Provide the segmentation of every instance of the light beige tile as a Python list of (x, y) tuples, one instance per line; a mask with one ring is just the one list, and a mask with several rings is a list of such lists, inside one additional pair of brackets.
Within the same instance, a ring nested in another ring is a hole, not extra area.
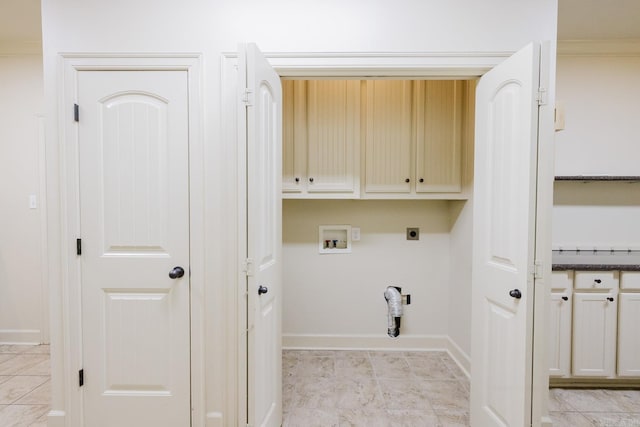
[(581, 414), (577, 412), (560, 412), (550, 411), (549, 414), (551, 418), (553, 423), (553, 427), (592, 427), (593, 425), (588, 419)]
[(388, 426), (393, 427), (406, 427), (429, 426), (438, 426), (439, 422), (438, 417), (432, 411), (414, 410), (388, 410)]
[(45, 344), (41, 344), (41, 345), (34, 346), (25, 350), (22, 354), (50, 354), (50, 346)]
[(16, 357), (17, 353), (0, 353), (0, 364), (15, 357)]
[(12, 376), (0, 376), (0, 384), (1, 384), (6, 381), (12, 378)]
[(370, 356), (371, 363), (373, 367), (375, 375), (378, 379), (408, 379), (412, 377), (412, 372), (404, 356), (399, 355), (395, 357), (388, 355), (384, 357), (380, 357), (376, 356)]
[(576, 409), (566, 402), (562, 397), (562, 389), (556, 388), (549, 389), (548, 411), (551, 412), (572, 411), (576, 411)]
[(444, 363), (455, 378), (468, 380), (469, 378), (455, 361), (447, 353), (443, 353), (441, 361)]
[(336, 399), (336, 407), (342, 409), (376, 409), (383, 408), (384, 404), (381, 393), (376, 380), (368, 378), (362, 378), (344, 377), (336, 381), (335, 389)]
[(37, 421), (41, 417), (48, 411), (48, 407), (45, 405), (11, 405), (6, 407), (0, 411), (0, 426), (5, 427), (23, 427), (28, 426), (32, 423)]
[(337, 427), (339, 424), (337, 411), (330, 409), (316, 409), (318, 408), (306, 409), (296, 408), (286, 414), (283, 420), (283, 427)]
[(594, 426), (601, 427), (640, 427), (640, 413), (608, 413), (586, 412), (582, 413)]
[(439, 426), (444, 427), (466, 427), (470, 426), (470, 417), (468, 412), (461, 411), (459, 412), (454, 412), (439, 414), (438, 416), (439, 422)]
[(339, 427), (386, 427), (390, 426), (388, 414), (384, 409), (370, 409), (355, 408), (351, 409), (343, 409), (339, 411)]
[(374, 372), (372, 364), (368, 356), (354, 356), (335, 358), (335, 370), (337, 378), (350, 378), (357, 377), (374, 378)]
[(448, 380), (454, 378), (448, 367), (444, 364), (440, 358), (425, 358), (407, 357), (407, 361), (413, 374), (420, 379), (434, 380), (435, 379), (446, 379)]
[(470, 405), (469, 402), (469, 393), (459, 381), (455, 380), (449, 381), (423, 381), (421, 384), (425, 390), (433, 408), (438, 415), (451, 413), (456, 414), (469, 412)]
[(336, 386), (335, 379), (303, 377), (295, 384), (289, 407), (294, 408), (335, 408), (337, 396), (335, 392)]
[(30, 427), (48, 427), (48, 420), (47, 413), (45, 413), (45, 414), (29, 426)]
[(612, 390), (605, 390), (605, 392), (609, 398), (613, 399), (617, 404), (624, 408), (624, 412), (640, 413), (640, 390)]
[(33, 404), (50, 405), (51, 399), (51, 381), (47, 381), (32, 391), (15, 402), (17, 404)]
[(343, 358), (348, 358), (352, 357), (361, 358), (368, 358), (369, 356), (369, 352), (364, 350), (342, 350), (338, 351), (335, 351), (333, 355), (336, 359)]
[(327, 356), (321, 356), (317, 357), (305, 357), (299, 360), (295, 374), (302, 377), (314, 377), (331, 378), (335, 377), (335, 358)]
[(50, 375), (50, 361), (48, 356), (45, 357), (47, 358), (34, 365), (25, 368), (25, 369), (18, 371), (16, 375)]
[(41, 354), (19, 354), (12, 358), (0, 364), (0, 375), (14, 375), (18, 373), (34, 366), (46, 360), (47, 362), (50, 356)]
[(368, 352), (370, 357), (373, 358), (373, 357), (378, 358), (394, 358), (392, 359), (400, 358), (404, 358), (405, 356), (405, 352), (400, 350), (397, 351), (391, 350), (387, 351), (370, 351)]
[(32, 391), (50, 379), (44, 376), (15, 376), (0, 385), (0, 404), (11, 404)]
[(607, 394), (605, 390), (601, 389), (558, 389), (557, 393), (559, 398), (568, 404), (578, 412), (625, 412), (624, 405), (616, 401), (615, 398)]
[(412, 379), (380, 379), (378, 380), (386, 409), (404, 409), (427, 410), (432, 410), (428, 397), (426, 392), (418, 380)]

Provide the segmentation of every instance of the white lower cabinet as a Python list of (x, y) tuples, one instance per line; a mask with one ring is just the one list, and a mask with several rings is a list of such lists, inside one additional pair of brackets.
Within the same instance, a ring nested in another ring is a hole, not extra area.
[(621, 272), (621, 284), (619, 297), (618, 322), (618, 354), (617, 375), (621, 377), (640, 377), (640, 272)]
[(559, 271), (553, 273), (552, 278), (551, 303), (549, 314), (548, 354), (550, 362), (549, 374), (554, 377), (568, 377), (571, 373), (571, 338), (572, 316), (573, 271)]
[(575, 291), (574, 296), (573, 316), (574, 320), (572, 351), (572, 376), (607, 377), (615, 376), (616, 330), (616, 318), (617, 312), (614, 294), (610, 292), (606, 293), (600, 292), (595, 293), (579, 292)]
[(622, 378), (640, 378), (640, 272), (596, 271), (554, 271), (552, 275), (549, 320), (548, 351), (549, 359), (549, 373), (551, 377), (565, 379), (578, 378), (611, 379)]

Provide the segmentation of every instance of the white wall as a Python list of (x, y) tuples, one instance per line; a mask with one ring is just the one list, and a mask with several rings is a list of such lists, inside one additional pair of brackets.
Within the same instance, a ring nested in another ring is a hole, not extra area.
[[(640, 45), (636, 43), (635, 53), (627, 52), (623, 55), (602, 51), (577, 55), (568, 54), (559, 56), (557, 63), (557, 100), (564, 105), (566, 129), (556, 133), (556, 175), (640, 175), (640, 144), (637, 125), (640, 112)], [(620, 182), (556, 182), (554, 189), (553, 232), (553, 248), (631, 248), (640, 249), (640, 228), (636, 225), (640, 214), (640, 185)]]
[[(0, 225), (0, 313), (0, 343), (40, 343), (47, 340), (47, 311), (43, 299), (42, 220), (41, 211), (43, 204), (39, 169), (44, 147), (42, 138), (44, 129), (42, 120), (43, 108), (42, 56), (34, 54), (17, 54), (5, 55), (0, 52), (0, 115), (2, 122), (0, 129)], [(37, 209), (29, 209), (29, 195), (36, 196)]]
[[(383, 294), (387, 286), (401, 286), (403, 294), (411, 294), (412, 302), (406, 306), (401, 323), (401, 338), (447, 335), (447, 323), (449, 276), (449, 215), (447, 201), (395, 201), (285, 200), (283, 208), (283, 252), (284, 274), (283, 301), (283, 323), (284, 345), (298, 346), (314, 342), (314, 336), (332, 335), (352, 337), (351, 347), (359, 347), (358, 338), (378, 337), (390, 342), (380, 341), (378, 345), (402, 348), (408, 346), (404, 340), (394, 341), (387, 337), (387, 307)], [(351, 254), (318, 254), (318, 225), (348, 224), (361, 229), (361, 240), (353, 243)], [(419, 241), (406, 241), (406, 227), (420, 227)], [(335, 342), (338, 347), (345, 343)]]
[[(178, 3), (172, 0), (121, 0), (105, 1), (49, 0), (42, 2), (45, 89), (47, 108), (49, 222), (48, 237), (51, 249), (49, 271), (52, 287), (52, 341), (62, 344), (61, 301), (60, 225), (59, 207), (58, 108), (59, 92), (59, 54), (64, 52), (201, 53), (203, 62), (203, 126), (205, 150), (203, 157), (207, 185), (203, 195), (206, 213), (205, 233), (206, 293), (199, 299), (206, 308), (206, 412), (211, 425), (234, 424), (234, 385), (228, 368), (234, 359), (233, 348), (237, 338), (232, 329), (236, 323), (226, 315), (227, 308), (235, 303), (238, 273), (234, 247), (238, 232), (233, 227), (238, 215), (233, 199), (235, 182), (235, 146), (222, 138), (221, 107), (221, 80), (220, 53), (234, 51), (239, 41), (255, 41), (266, 52), (513, 52), (533, 40), (555, 41), (557, 1), (461, 0), (443, 2), (435, 0), (403, 0), (391, 2), (384, 0), (324, 1), (258, 0), (234, 1), (186, 0)], [(64, 411), (64, 354), (55, 345), (52, 356), (53, 368), (53, 411)], [(198, 407), (194, 423), (199, 424), (203, 408)], [(62, 425), (65, 412), (55, 412), (59, 417), (56, 425)], [(73, 375), (75, 366), (66, 375)]]

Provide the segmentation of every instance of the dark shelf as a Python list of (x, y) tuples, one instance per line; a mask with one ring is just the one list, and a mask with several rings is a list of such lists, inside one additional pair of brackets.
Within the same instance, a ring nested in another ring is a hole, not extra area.
[(640, 182), (640, 176), (608, 176), (604, 175), (600, 176), (596, 175), (594, 176), (581, 175), (576, 176), (556, 176), (554, 181), (565, 181), (588, 182), (614, 182)]

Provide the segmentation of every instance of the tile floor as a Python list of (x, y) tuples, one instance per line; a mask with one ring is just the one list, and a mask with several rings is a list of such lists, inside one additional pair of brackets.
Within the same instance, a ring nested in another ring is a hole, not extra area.
[(0, 345), (0, 427), (47, 427), (46, 415), (50, 408), (50, 375), (49, 346), (45, 345), (36, 346), (20, 345)]
[[(288, 351), (283, 351), (283, 389), (284, 427), (341, 426), (401, 426), (412, 427), (469, 426), (469, 382), (453, 360), (444, 352)], [(49, 346), (0, 345), (0, 427), (46, 427), (46, 414), (50, 407)], [(640, 427), (640, 390), (568, 389), (552, 388), (549, 394), (549, 410), (555, 427)]]
[(453, 360), (445, 352), (387, 352), (347, 351), (299, 351), (289, 350), (283, 352), (283, 393), (284, 427), (379, 426), (469, 426), (469, 382)]

